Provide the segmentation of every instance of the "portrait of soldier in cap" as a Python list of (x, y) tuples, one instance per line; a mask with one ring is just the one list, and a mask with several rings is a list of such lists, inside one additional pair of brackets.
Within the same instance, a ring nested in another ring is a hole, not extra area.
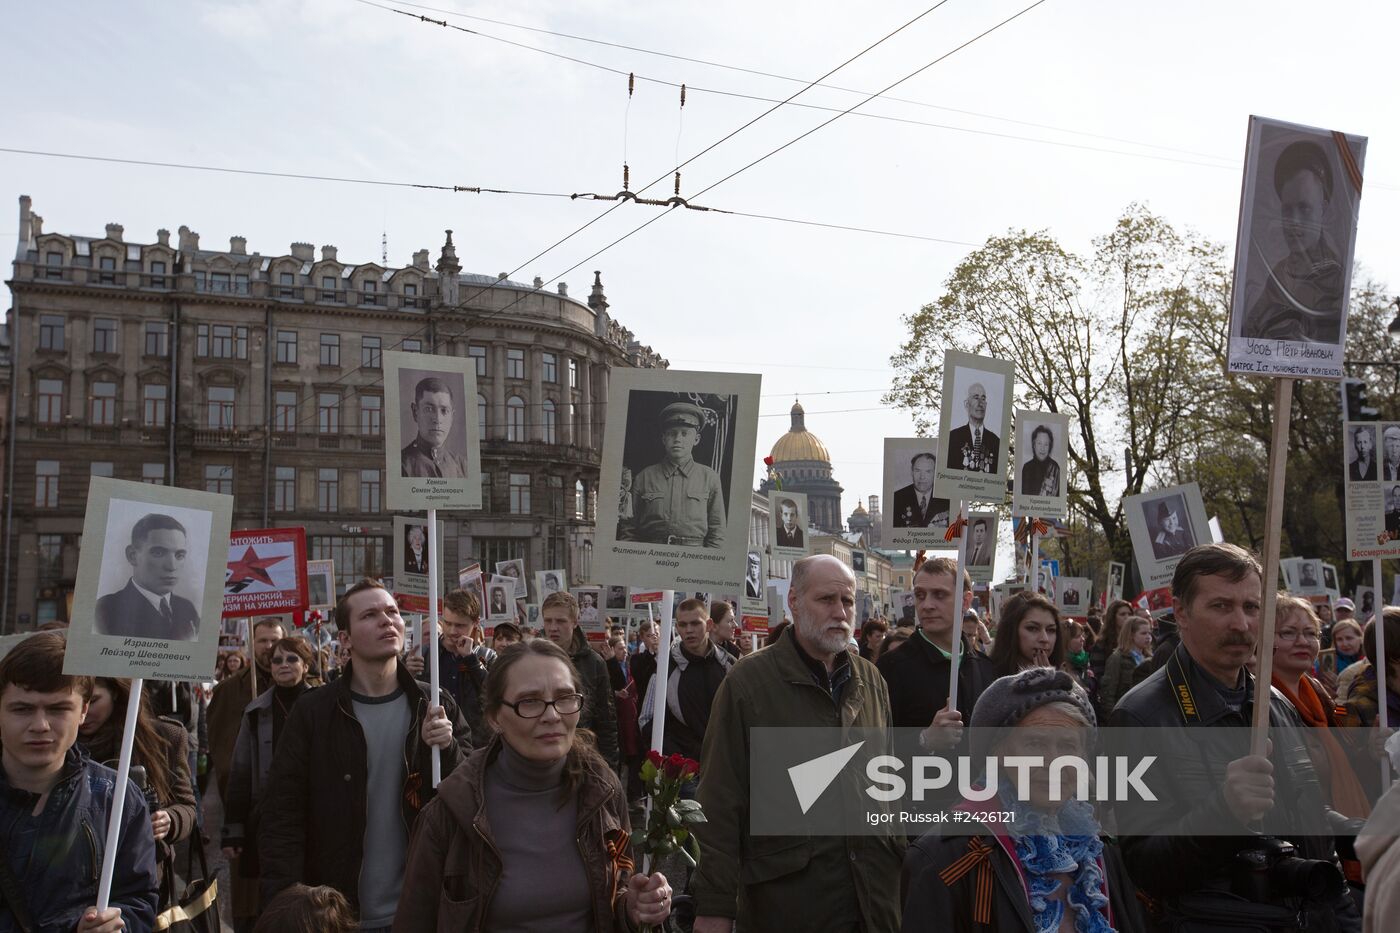
[(720, 475), (713, 469), (695, 461), (693, 454), (705, 427), (705, 412), (691, 402), (677, 401), (665, 406), (660, 415), (662, 459), (636, 473), (632, 480), (630, 517), (625, 511), (619, 517), (617, 539), (665, 545), (713, 548), (722, 548), (725, 535), (726, 509)]
[(1183, 554), (1196, 543), (1187, 519), (1184, 500), (1178, 494), (1167, 498), (1142, 504), (1151, 536), (1151, 545), (1154, 556), (1157, 560), (1163, 560)]
[(412, 431), (413, 437), (401, 452), (401, 470), (404, 477), (463, 478), (467, 477), (467, 465), (464, 458), (450, 451), (446, 446), (461, 415), (459, 401), (446, 379), (436, 376), (428, 376), (418, 380), (413, 388), (413, 401), (410, 406), (413, 422), (403, 425), (404, 437)]

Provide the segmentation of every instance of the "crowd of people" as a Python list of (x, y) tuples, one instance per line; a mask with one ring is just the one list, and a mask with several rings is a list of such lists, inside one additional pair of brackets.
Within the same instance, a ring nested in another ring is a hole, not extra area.
[[(224, 652), (213, 688), (64, 675), (62, 632), (36, 633), (0, 660), (0, 932), (152, 930), (178, 886), (177, 849), (212, 840), (228, 859), (231, 885), (223, 894), (236, 931), (635, 930), (681, 916), (670, 879), (643, 868), (631, 845), (644, 789), (639, 776), (655, 722), (665, 720), (661, 753), (699, 760), (701, 776), (681, 789), (707, 816), (695, 831), (702, 857), (685, 881), (686, 928), (707, 931), (800, 929), (842, 931), (1393, 930), (1400, 875), (1400, 798), (1380, 785), (1389, 734), (1378, 727), (1382, 702), (1400, 725), (1400, 607), (1360, 621), (1349, 599), (1323, 606), (1280, 593), (1273, 645), (1258, 644), (1263, 574), (1255, 557), (1219, 543), (1188, 550), (1175, 571), (1170, 612), (1157, 618), (1121, 600), (1069, 620), (1043, 595), (1025, 590), (1004, 601), (995, 618), (979, 613), (953, 559), (935, 556), (916, 568), (914, 626), (855, 620), (855, 577), (833, 556), (812, 556), (794, 564), (785, 620), (756, 646), (727, 603), (680, 599), (669, 646), (656, 625), (609, 626), (604, 640), (586, 638), (575, 597), (560, 590), (542, 600), (538, 628), (499, 622), (488, 639), (477, 592), (460, 588), (445, 595), (437, 643), (406, 653), (404, 617), (389, 590), (369, 579), (350, 587), (334, 609), (335, 655), (269, 618), (254, 623), (247, 652)], [(976, 802), (950, 784), (938, 805), (970, 816), (965, 829), (908, 837), (899, 833), (774, 836), (751, 833), (751, 730), (760, 727), (893, 729), (900, 754), (985, 757), (1025, 753), (1047, 728), (1071, 729), (1087, 755), (1100, 727), (1176, 727), (1161, 742), (1188, 742), (1189, 730), (1250, 725), (1259, 651), (1272, 650), (1269, 752), (1167, 776), (1158, 823), (1116, 835), (1111, 811), (1093, 801), (1053, 795), (1037, 771), (1027, 798), (1007, 792)], [(1253, 827), (1267, 814), (1300, 859), (1336, 870), (1336, 885), (1271, 884), (1242, 895), (1235, 865), (1265, 844)], [(132, 765), (108, 908), (98, 911), (96, 895), (124, 719), (138, 703)], [(222, 825), (204, 822), (203, 798), (218, 793)], [(985, 822), (991, 809), (1015, 812), (1012, 824)], [(440, 693), (425, 683), (436, 652)], [(957, 704), (948, 701), (956, 656)]]

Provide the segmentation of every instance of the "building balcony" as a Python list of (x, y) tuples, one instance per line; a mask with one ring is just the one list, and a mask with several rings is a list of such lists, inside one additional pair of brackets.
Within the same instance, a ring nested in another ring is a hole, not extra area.
[(259, 433), (248, 429), (226, 428), (185, 428), (184, 431), (188, 433), (190, 441), (194, 447), (228, 449), (249, 449), (254, 447), (260, 439)]
[(277, 450), (324, 451), (357, 452), (383, 454), (384, 442), (382, 435), (364, 435), (344, 431), (335, 433), (307, 432), (288, 432), (274, 431), (272, 438), (272, 447)]
[(16, 440), (61, 443), (92, 443), (115, 448), (131, 446), (142, 447), (156, 445), (164, 446), (167, 442), (167, 432), (163, 429), (123, 425), (119, 426), (91, 425), (75, 421), (69, 421), (62, 424), (37, 424), (22, 416), (15, 428)]

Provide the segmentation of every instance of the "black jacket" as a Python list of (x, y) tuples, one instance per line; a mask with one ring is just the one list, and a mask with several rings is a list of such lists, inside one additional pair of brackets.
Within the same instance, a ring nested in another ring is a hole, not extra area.
[[(1173, 911), (1186, 898), (1228, 888), (1234, 855), (1258, 842), (1228, 808), (1224, 794), (1224, 755), (1207, 755), (1208, 750), (1236, 739), (1235, 747), (1243, 745), (1252, 719), (1254, 680), (1246, 671), (1245, 704), (1233, 712), (1182, 644), (1165, 664), (1120, 699), (1109, 724), (1127, 730), (1132, 743), (1141, 743), (1142, 753), (1158, 755), (1160, 768), (1149, 784), (1159, 801), (1128, 812), (1118, 805), (1122, 830), (1121, 844), (1128, 873), (1144, 892), (1160, 901), (1162, 909)], [(1337, 816), (1327, 809), (1303, 739), (1298, 714), (1278, 690), (1271, 690), (1269, 721), (1276, 803), (1268, 818), (1270, 825), (1286, 827), (1279, 835), (1293, 843), (1302, 858), (1338, 861), (1333, 836)], [(1310, 911), (1306, 931), (1360, 931), (1361, 921), (1354, 902), (1346, 892), (1326, 909)], [(1220, 732), (1187, 742), (1182, 729), (1221, 728)], [(1220, 835), (1221, 827), (1238, 827), (1238, 835)]]
[[(950, 661), (917, 630), (906, 642), (892, 651), (882, 652), (876, 665), (888, 685), (891, 710), (891, 725), (897, 728), (928, 728), (936, 713), (946, 705), (949, 689)], [(965, 647), (959, 666), (958, 708), (965, 724), (970, 722), (972, 709), (980, 695), (995, 678), (990, 659), (982, 652)]]
[[(358, 911), (359, 877), (362, 862), (367, 798), (367, 750), (364, 732), (353, 712), (351, 666), (346, 667), (345, 674), (334, 683), (307, 693), (292, 707), (275, 750), (258, 827), (258, 847), (262, 870), (263, 903), (268, 903), (280, 891), (299, 881), (311, 886), (328, 884), (340, 891)], [(405, 778), (401, 791), (403, 821), (410, 831), (419, 811), (436, 794), (431, 781), (431, 748), (421, 740), (421, 730), (430, 702), (430, 685), (416, 681), (400, 663), (397, 669), (398, 681), (412, 704), (411, 724), (404, 742)], [(441, 768), (444, 779), (471, 749), (470, 733), (451, 696), (441, 691), (441, 703), (453, 725), (454, 743), (441, 751)]]
[(578, 726), (592, 731), (596, 739), (598, 751), (608, 763), (617, 767), (619, 752), (617, 714), (606, 662), (588, 643), (581, 628), (576, 628), (570, 651), (571, 658), (584, 683), (585, 704)]

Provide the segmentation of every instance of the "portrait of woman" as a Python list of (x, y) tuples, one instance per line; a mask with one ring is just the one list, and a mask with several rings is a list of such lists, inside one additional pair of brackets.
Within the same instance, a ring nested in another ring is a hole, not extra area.
[(1022, 465), (1020, 494), (1031, 496), (1059, 497), (1061, 486), (1061, 465), (1053, 458), (1054, 446), (1054, 434), (1048, 425), (1040, 424), (1035, 427), (1031, 435), (1031, 457)]

